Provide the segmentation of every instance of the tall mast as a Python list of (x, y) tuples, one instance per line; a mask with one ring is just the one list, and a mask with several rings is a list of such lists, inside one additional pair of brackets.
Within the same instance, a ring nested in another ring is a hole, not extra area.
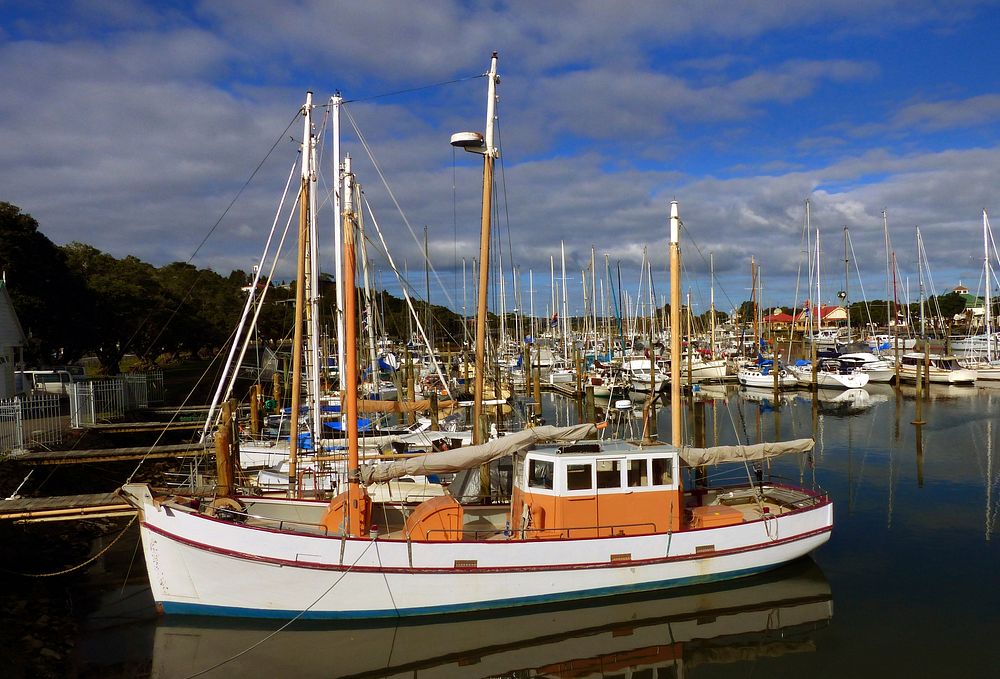
[(598, 326), (597, 303), (596, 272), (595, 263), (596, 255), (595, 246), (592, 244), (590, 269), (591, 275), (591, 305), (593, 337), (594, 360), (597, 361)]
[(369, 529), (364, 523), (365, 518), (360, 508), (360, 501), (365, 497), (365, 490), (360, 483), (358, 420), (357, 315), (355, 230), (358, 222), (354, 199), (354, 179), (351, 169), (350, 156), (344, 162), (343, 205), (344, 209), (343, 232), (343, 282), (345, 301), (345, 333), (343, 342), (347, 361), (342, 372), (342, 413), (346, 420), (348, 451), (348, 478), (347, 531), (349, 535), (356, 536), (366, 535)]
[[(368, 344), (370, 391), (377, 399), (381, 399), (381, 379), (376, 346), (376, 310), (373, 303), (372, 291), (370, 283), (370, 266), (364, 234), (364, 224), (360, 196), (364, 194), (362, 185), (354, 181), (351, 188), (354, 193), (351, 197), (352, 204), (357, 206), (353, 213), (353, 222), (352, 226), (360, 236), (361, 260), (363, 264), (363, 297), (368, 311), (367, 336)], [(355, 251), (354, 267), (357, 268), (357, 252)], [(357, 243), (358, 239), (355, 235), (354, 242)]]
[(564, 361), (569, 361), (568, 350), (569, 326), (566, 277), (565, 262), (565, 253), (564, 242), (560, 241), (561, 255), (561, 275), (562, 279), (561, 284), (563, 324), (562, 323), (563, 331), (563, 355)]
[(431, 321), (431, 292), (429, 278), (429, 267), (428, 226), (424, 225), (424, 257), (425, 279), (425, 292), (426, 296), (425, 301), (424, 328), (431, 346), (433, 346), (433, 327)]
[(311, 116), (310, 114), (309, 145), (309, 163), (307, 180), (309, 185), (309, 212), (308, 229), (309, 251), (307, 266), (308, 277), (307, 282), (308, 305), (306, 318), (308, 327), (306, 365), (308, 372), (308, 382), (307, 391), (309, 398), (308, 406), (311, 417), (313, 442), (317, 446), (322, 435), (321, 413), (319, 405), (321, 392), (320, 377), (320, 326), (319, 322), (320, 300), (319, 275), (320, 271), (319, 243), (317, 224), (317, 192), (311, 189), (316, 180), (317, 152), (316, 138), (311, 129)]
[(851, 340), (851, 325), (849, 299), (849, 268), (848, 245), (849, 233), (848, 228), (845, 224), (844, 229), (844, 239), (845, 269), (843, 299), (847, 316), (847, 337), (849, 343)]
[(334, 262), (337, 279), (336, 297), (337, 366), (342, 376), (345, 362), (344, 339), (344, 290), (343, 281), (339, 279), (343, 271), (342, 205), (341, 194), (342, 187), (341, 130), (341, 106), (344, 100), (339, 92), (331, 98), (333, 138), (333, 156), (335, 187), (333, 192), (334, 230)]
[(503, 266), (503, 256), (502, 251), (499, 251), (497, 261), (497, 280), (499, 291), (499, 332), (497, 345), (499, 348), (499, 352), (503, 352), (506, 347), (507, 341), (507, 321), (506, 284)]
[(816, 262), (815, 269), (817, 294), (816, 307), (818, 311), (816, 318), (817, 325), (816, 326), (817, 330), (822, 329), (823, 311), (823, 307), (821, 293), (820, 266), (820, 245), (819, 228), (816, 231)]
[(307, 302), (306, 295), (306, 262), (309, 249), (309, 205), (311, 142), (311, 122), (312, 92), (307, 92), (306, 101), (302, 109), (304, 124), (303, 138), (301, 147), (302, 167), (300, 179), (298, 240), (296, 292), (292, 352), (292, 378), (288, 475), (289, 485), (289, 493), (294, 493), (297, 485), (297, 464), (299, 417), (301, 406), (301, 396), (303, 361), (303, 319)]
[[(490, 223), (492, 207), (492, 183), (494, 162), (498, 154), (494, 141), (494, 128), (497, 76), (497, 53), (493, 52), (489, 73), (485, 134), (471, 133), (459, 133), (452, 136), (451, 143), (470, 152), (482, 154), (484, 158), (479, 266), (479, 276), (476, 330), (473, 423), (473, 444), (482, 443), (485, 439), (485, 424), (483, 420), (483, 400), (485, 365), (484, 358), (485, 354), (490, 250)], [(488, 496), (488, 485), (483, 489)]]
[(892, 334), (895, 334), (896, 319), (893, 313), (892, 301), (894, 276), (892, 276), (890, 247), (888, 230), (887, 225), (887, 210), (883, 209), (882, 213), (883, 219), (883, 233), (886, 261), (886, 314), (887, 329), (891, 329)]
[[(556, 285), (554, 271), (554, 256), (550, 254), (550, 282), (551, 304), (551, 313), (553, 321), (558, 319), (558, 289)], [(555, 327), (551, 322), (550, 322), (550, 327)]]
[(714, 295), (714, 253), (710, 253), (710, 268), (711, 272), (710, 303), (710, 358), (714, 360), (716, 357), (716, 321)]
[(468, 343), (468, 329), (467, 306), (467, 300), (468, 286), (466, 278), (466, 258), (462, 257), (463, 285), (463, 304), (462, 308), (463, 324), (463, 355), (466, 350)]
[(759, 303), (757, 296), (758, 285), (757, 282), (757, 269), (754, 256), (752, 254), (751, 259), (751, 306), (750, 310), (753, 315), (752, 323), (753, 333), (754, 350), (759, 352), (760, 347), (758, 334), (757, 315), (757, 307)]
[(534, 297), (533, 274), (533, 270), (529, 269), (529, 300), (530, 316), (529, 333), (533, 338), (537, 338), (537, 332), (535, 328), (535, 314)]
[(926, 341), (925, 311), (924, 300), (925, 295), (923, 273), (923, 248), (919, 226), (916, 227), (916, 236), (918, 260), (918, 275), (919, 297), (920, 321), (920, 330), (921, 338)]
[(680, 352), (681, 339), (680, 322), (680, 273), (681, 257), (679, 240), (680, 224), (678, 203), (675, 199), (671, 202), (670, 223), (670, 244), (669, 248), (670, 270), (670, 316), (671, 330), (670, 339), (671, 361), (670, 365), (671, 385), (671, 444), (678, 448), (682, 446), (681, 417), (681, 395)]
[(993, 345), (994, 339), (992, 329), (990, 288), (991, 284), (991, 273), (989, 261), (989, 225), (987, 211), (983, 208), (983, 224), (984, 258), (985, 296), (984, 321), (987, 346), (987, 361), (992, 363), (993, 357)]

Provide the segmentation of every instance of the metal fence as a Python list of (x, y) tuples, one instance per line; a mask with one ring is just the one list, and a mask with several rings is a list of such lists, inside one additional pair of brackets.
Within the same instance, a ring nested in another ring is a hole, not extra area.
[(120, 421), (131, 411), (148, 407), (163, 402), (163, 378), (162, 371), (154, 371), (147, 373), (135, 373), (102, 380), (90, 380), (72, 383), (70, 393), (70, 418), (72, 428), (81, 428), (101, 423)]
[(64, 426), (59, 395), (53, 394), (39, 394), (28, 397), (16, 397), (10, 400), (0, 401), (0, 455), (24, 452), (33, 448), (46, 448), (63, 443), (63, 426)]

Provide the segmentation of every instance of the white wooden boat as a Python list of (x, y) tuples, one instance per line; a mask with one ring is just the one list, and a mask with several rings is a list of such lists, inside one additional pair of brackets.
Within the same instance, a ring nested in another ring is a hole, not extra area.
[[(757, 459), (785, 451), (804, 452), (812, 448), (811, 440), (743, 447), (677, 450), (671, 446), (580, 440), (595, 431), (592, 424), (561, 429), (541, 427), (477, 446), (365, 469), (366, 479), (378, 481), (398, 475), (448, 470), (515, 453), (514, 493), (510, 506), (463, 506), (447, 495), (411, 507), (405, 519), (400, 505), (374, 504), (362, 493), (357, 509), (346, 492), (329, 504), (301, 500), (249, 498), (228, 501), (223, 511), (182, 497), (155, 497), (145, 484), (127, 484), (122, 493), (137, 509), (153, 598), (165, 613), (287, 618), (380, 618), (481, 610), (670, 588), (738, 577), (770, 569), (812, 551), (829, 539), (833, 518), (832, 501), (823, 493), (773, 484), (749, 485), (685, 493), (680, 466)], [(350, 535), (344, 526), (360, 518), (362, 530)]]

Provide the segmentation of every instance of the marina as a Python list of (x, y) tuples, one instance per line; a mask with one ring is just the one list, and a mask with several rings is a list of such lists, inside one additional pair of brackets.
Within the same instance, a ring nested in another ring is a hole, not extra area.
[[(837, 509), (837, 527), (832, 540), (810, 557), (767, 575), (743, 579), (721, 588), (534, 612), (399, 626), (297, 622), (293, 624), (162, 618), (156, 614), (145, 573), (134, 561), (139, 536), (134, 527), (88, 571), (74, 579), (68, 593), (75, 630), (68, 662), (77, 676), (186, 677), (210, 669), (204, 676), (267, 676), (292, 672), (305, 676), (520, 676), (519, 671), (553, 677), (571, 666), (589, 676), (619, 676), (619, 672), (659, 672), (650, 676), (740, 677), (765, 671), (770, 676), (932, 676), (970, 674), (996, 660), (991, 640), (1000, 632), (997, 511), (1000, 473), (994, 458), (998, 434), (993, 418), (1000, 403), (1000, 389), (931, 385), (922, 408), (926, 425), (914, 427), (915, 392), (881, 386), (847, 412), (814, 400), (809, 392), (783, 392), (784, 400), (752, 399), (732, 384), (714, 392), (685, 417), (685, 428), (698, 420), (709, 443), (815, 435), (817, 447), (808, 461), (777, 459), (775, 473), (801, 483), (813, 480), (829, 491)], [(554, 394), (543, 398), (545, 419), (561, 426), (576, 422), (577, 405)], [(349, 638), (364, 648), (343, 661), (296, 650), (345, 644)], [(117, 527), (92, 549), (99, 552), (119, 532)], [(659, 430), (669, 433), (670, 418), (661, 412)]]
[[(343, 8), (309, 1), (282, 9), (170, 6), (142, 1), (105, 17), (86, 5), (52, 17), (18, 7), (4, 30), (11, 94), (0, 220), (0, 650), (5, 676), (188, 679), (199, 677), (578, 679), (989, 676), (999, 662), (1000, 331), (1000, 254), (991, 231), (995, 77), (980, 65), (978, 28), (998, 11), (977, 5), (949, 16), (920, 6), (729, 12), (686, 6), (405, 7)], [(892, 48), (869, 49), (873, 16)]]

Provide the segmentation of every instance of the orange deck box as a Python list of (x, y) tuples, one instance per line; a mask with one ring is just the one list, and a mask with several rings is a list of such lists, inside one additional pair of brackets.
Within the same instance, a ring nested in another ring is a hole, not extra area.
[(714, 505), (710, 506), (700, 506), (692, 508), (691, 528), (708, 528), (732, 525), (742, 523), (744, 519), (742, 513), (738, 510), (731, 507), (719, 505)]

